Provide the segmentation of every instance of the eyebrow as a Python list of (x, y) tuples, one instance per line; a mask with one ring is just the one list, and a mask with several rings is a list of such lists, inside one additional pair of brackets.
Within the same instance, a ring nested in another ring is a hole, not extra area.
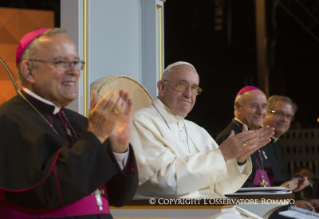
[[(249, 105), (260, 105), (258, 103), (254, 102)], [(267, 103), (264, 103), (261, 105), (266, 106), (267, 106)]]
[[(188, 83), (186, 80), (179, 80), (179, 82), (183, 82)], [(197, 83), (194, 84), (190, 86), (192, 86), (197, 85), (195, 86), (199, 86), (199, 84), (195, 84)]]
[[(67, 60), (67, 57), (65, 56), (58, 56), (52, 59), (55, 61), (58, 60)], [(79, 57), (77, 56), (72, 60), (79, 60)]]

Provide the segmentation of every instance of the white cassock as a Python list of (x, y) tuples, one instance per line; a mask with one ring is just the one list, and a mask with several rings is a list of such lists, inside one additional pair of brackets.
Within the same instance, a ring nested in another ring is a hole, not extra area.
[(245, 166), (240, 171), (236, 159), (229, 160), (225, 162), (221, 152), (213, 138), (208, 134), (206, 130), (192, 122), (172, 114), (168, 108), (157, 98), (153, 102), (148, 108), (141, 109), (134, 114), (133, 119), (133, 128), (131, 136), (131, 143), (134, 149), (138, 167), (139, 175), (139, 186), (136, 195), (138, 196), (174, 198), (181, 197), (193, 198), (210, 196), (211, 197), (224, 197), (224, 194), (236, 192), (245, 182), (251, 171), (252, 165), (249, 157)]

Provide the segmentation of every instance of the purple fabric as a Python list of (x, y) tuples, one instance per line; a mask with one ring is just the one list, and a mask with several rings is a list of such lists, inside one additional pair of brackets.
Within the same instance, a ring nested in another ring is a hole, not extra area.
[(254, 185), (259, 186), (260, 186), (260, 184), (262, 181), (261, 173), (263, 173), (264, 178), (266, 182), (268, 182), (267, 186), (265, 187), (271, 187), (271, 183), (267, 173), (265, 170), (257, 169), (256, 170), (255, 177), (253, 183)]
[(254, 86), (246, 86), (240, 90), (237, 94), (236, 97), (239, 95), (252, 90), (260, 90), (260, 89)]
[(106, 186), (104, 185), (99, 188), (105, 191), (105, 194), (101, 194), (103, 210), (99, 210), (96, 200), (95, 195), (89, 195), (69, 205), (59, 209), (55, 210), (48, 210), (52, 212), (40, 213), (36, 210), (28, 209), (29, 210), (23, 209), (24, 210), (15, 208), (10, 205), (4, 205), (0, 204), (0, 218), (21, 219), (44, 218), (61, 217), (76, 216), (85, 215), (106, 214), (110, 214), (108, 198), (107, 197)]
[(40, 29), (30, 32), (23, 36), (18, 45), (18, 47), (16, 53), (16, 64), (17, 66), (23, 53), (30, 43), (38, 36), (48, 30), (50, 29), (48, 28), (43, 28), (45, 29)]

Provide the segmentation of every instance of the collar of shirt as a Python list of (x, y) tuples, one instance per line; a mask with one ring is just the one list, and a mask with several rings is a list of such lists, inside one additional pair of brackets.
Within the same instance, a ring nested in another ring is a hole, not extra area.
[(236, 117), (233, 119), (241, 123), (241, 124), (245, 124), (237, 118)]
[(276, 138), (272, 136), (271, 138), (274, 140), (274, 144), (279, 138)]
[(153, 103), (157, 105), (155, 106), (159, 106), (158, 109), (163, 116), (169, 121), (166, 122), (173, 121), (179, 120), (177, 121), (184, 119), (184, 118), (177, 115), (172, 112), (159, 98), (157, 98), (152, 102), (155, 102)]
[(23, 91), (36, 99), (45, 103), (49, 105), (55, 106), (54, 107), (54, 109), (53, 114), (57, 114), (60, 111), (61, 107), (59, 106), (57, 106), (51, 102), (39, 96), (28, 89), (24, 87), (23, 88), (22, 87)]

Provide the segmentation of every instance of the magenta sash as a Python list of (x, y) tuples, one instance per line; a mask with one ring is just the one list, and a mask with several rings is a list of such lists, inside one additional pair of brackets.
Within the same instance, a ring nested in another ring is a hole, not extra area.
[(71, 204), (61, 208), (56, 209), (44, 210), (37, 210), (22, 208), (5, 201), (3, 202), (6, 204), (0, 203), (0, 218), (13, 219), (21, 219), (44, 218), (60, 217), (77, 216), (85, 215), (104, 214), (110, 214), (109, 205), (107, 195), (106, 186), (104, 185), (99, 188), (99, 190), (103, 189), (105, 194), (101, 194), (102, 204), (103, 210), (99, 210), (99, 206), (97, 205), (97, 201), (95, 195), (89, 195)]

